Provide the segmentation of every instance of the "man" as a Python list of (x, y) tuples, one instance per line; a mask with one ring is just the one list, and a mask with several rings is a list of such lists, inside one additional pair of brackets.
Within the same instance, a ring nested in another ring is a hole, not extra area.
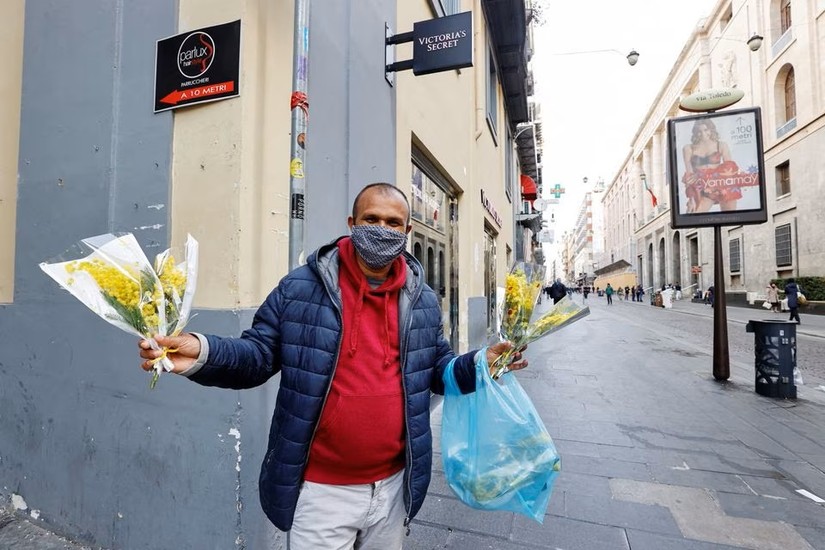
[[(261, 385), (280, 371), (281, 377), (266, 456), (258, 483), (262, 508), (274, 525), (287, 533), (288, 550), (318, 550), (328, 548), (401, 549), (405, 528), (420, 509), (429, 485), (432, 455), (429, 409), (431, 392), (443, 394), (443, 370), (455, 356), (443, 336), (438, 297), (426, 284), (422, 266), (405, 251), (410, 226), (410, 208), (405, 194), (392, 184), (380, 183), (366, 186), (356, 198), (347, 223), (352, 233), (318, 249), (304, 265), (284, 277), (256, 313), (252, 326), (239, 339), (195, 334), (156, 338), (174, 364), (174, 371), (202, 385), (241, 389)], [(475, 355), (476, 350), (457, 357), (454, 370), (459, 387), (466, 393), (475, 390)], [(140, 354), (146, 371), (161, 354), (142, 341)], [(485, 350), (490, 364), (511, 345), (501, 342)], [(511, 371), (528, 365), (518, 356)]]
[(554, 304), (558, 303), (567, 293), (567, 290), (564, 284), (562, 283), (560, 278), (557, 278), (549, 288), (549, 292), (550, 296), (553, 300)]
[(612, 298), (614, 291), (614, 290), (610, 283), (608, 283), (606, 289), (605, 288), (605, 293), (607, 297), (607, 304), (611, 306), (613, 302)]

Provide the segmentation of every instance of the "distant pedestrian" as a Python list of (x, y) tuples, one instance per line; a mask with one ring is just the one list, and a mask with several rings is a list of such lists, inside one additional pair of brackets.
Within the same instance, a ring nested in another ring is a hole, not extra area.
[(611, 306), (613, 302), (612, 297), (614, 293), (614, 290), (610, 283), (608, 283), (605, 290), (605, 293), (607, 297), (607, 304)]
[(779, 297), (779, 289), (774, 282), (770, 282), (766, 290), (766, 300), (771, 306), (770, 310), (773, 312), (781, 312)]
[(556, 304), (567, 294), (567, 290), (564, 284), (562, 283), (560, 278), (557, 278), (549, 288), (549, 297), (553, 299), (553, 303)]
[(798, 297), (801, 290), (794, 278), (790, 278), (785, 286), (784, 290), (787, 298), (788, 306), (790, 313), (789, 321), (796, 320), (797, 324), (801, 324), (801, 322), (798, 311), (799, 302), (798, 301)]
[[(632, 295), (631, 290), (629, 286), (625, 286), (624, 291), (625, 289), (625, 299), (626, 301), (628, 297)], [(634, 298), (635, 300), (635, 297)]]
[(714, 306), (714, 287), (712, 284), (707, 290), (706, 299), (706, 303), (712, 307)]

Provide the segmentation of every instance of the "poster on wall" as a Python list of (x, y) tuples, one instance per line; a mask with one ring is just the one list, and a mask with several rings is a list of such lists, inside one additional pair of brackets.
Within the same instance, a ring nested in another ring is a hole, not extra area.
[(760, 108), (756, 107), (676, 118), (668, 120), (668, 170), (670, 181), (672, 228), (681, 228), (765, 223), (767, 215)]

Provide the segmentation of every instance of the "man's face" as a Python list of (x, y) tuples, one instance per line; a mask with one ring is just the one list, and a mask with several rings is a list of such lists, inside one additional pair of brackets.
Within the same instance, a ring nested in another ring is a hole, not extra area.
[(408, 225), (409, 213), (406, 203), (397, 193), (377, 190), (369, 190), (361, 196), (356, 206), (357, 218), (349, 217), (348, 222), (349, 229), (354, 225), (378, 225), (404, 233), (410, 233), (412, 226)]

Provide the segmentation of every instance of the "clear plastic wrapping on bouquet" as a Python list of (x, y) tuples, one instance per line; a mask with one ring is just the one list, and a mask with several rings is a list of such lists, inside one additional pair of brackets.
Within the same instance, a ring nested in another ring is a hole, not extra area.
[[(147, 339), (155, 349), (161, 349), (153, 339), (155, 335), (178, 335), (189, 320), (197, 280), (198, 260), (198, 243), (191, 235), (187, 237), (182, 261), (177, 261), (172, 249), (165, 250), (156, 256), (154, 264), (150, 262), (131, 233), (101, 235), (84, 239), (58, 257), (40, 264), (41, 269), (72, 295), (103, 319), (122, 330)], [(171, 371), (173, 365), (164, 355), (156, 362), (150, 387), (154, 387), (161, 370)]]
[(560, 329), (582, 318), (590, 313), (589, 308), (574, 301), (567, 295), (536, 320), (532, 321), (535, 306), (542, 288), (545, 275), (545, 266), (518, 261), (514, 264), (506, 278), (504, 299), (501, 313), (502, 319), (500, 333), (500, 337), (513, 343), (513, 347), (503, 353), (493, 364), (493, 378), (497, 379), (506, 372), (514, 357), (523, 347), (536, 340)]

